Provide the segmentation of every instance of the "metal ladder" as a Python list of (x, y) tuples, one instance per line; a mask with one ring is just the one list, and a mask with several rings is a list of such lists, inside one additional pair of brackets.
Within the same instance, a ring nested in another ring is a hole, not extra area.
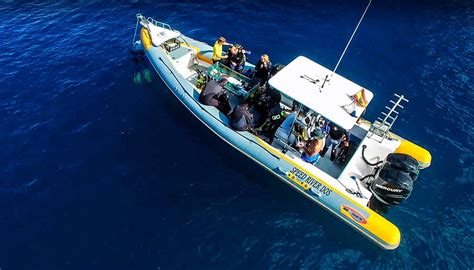
[(371, 132), (368, 137), (370, 138), (374, 134), (378, 135), (381, 138), (377, 141), (380, 143), (387, 137), (390, 130), (396, 121), (399, 115), (398, 109), (404, 109), (404, 106), (401, 105), (402, 102), (410, 102), (402, 95), (394, 94), (398, 101), (390, 100), (389, 99), (389, 103), (393, 106), (385, 106), (386, 112), (381, 112), (382, 116), (377, 118), (377, 119), (371, 126), (369, 130)]

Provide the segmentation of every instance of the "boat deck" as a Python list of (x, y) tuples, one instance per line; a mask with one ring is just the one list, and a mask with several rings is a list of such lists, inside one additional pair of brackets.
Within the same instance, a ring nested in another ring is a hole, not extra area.
[[(328, 153), (323, 157), (323, 156), (316, 162), (315, 166), (329, 175), (334, 178), (338, 178), (341, 174), (345, 168), (347, 164), (352, 157), (356, 151), (360, 143), (361, 139), (351, 133), (350, 148), (349, 152), (346, 157), (345, 161), (341, 161), (336, 158), (335, 160), (331, 160), (331, 154), (329, 149)], [(188, 77), (188, 81), (194, 85), (196, 81), (199, 72), (206, 74), (208, 67), (202, 65), (196, 64), (192, 66), (191, 65), (190, 70), (196, 71), (193, 76)], [(229, 101), (232, 107), (238, 106), (241, 102), (240, 98), (232, 92), (229, 96)], [(271, 144), (271, 139), (258, 132), (261, 129), (257, 128), (255, 133), (251, 132), (256, 136), (265, 141)], [(259, 118), (259, 113), (251, 108), (249, 109), (253, 114), (255, 118)], [(294, 155), (296, 156), (302, 154), (293, 149)], [(285, 103), (280, 106), (287, 107)], [(282, 149), (276, 149), (281, 151)]]
[[(364, 122), (360, 117), (364, 110), (366, 102), (363, 92), (368, 91), (367, 102), (371, 99), (371, 91), (361, 90), (359, 86), (344, 78), (339, 78), (337, 74), (328, 79), (328, 70), (318, 64), (300, 56), (274, 76), (268, 81), (269, 88), (259, 89), (257, 93), (264, 93), (268, 96), (252, 95), (249, 81), (242, 80), (241, 75), (227, 77), (222, 70), (211, 70), (212, 47), (205, 43), (183, 36), (177, 31), (172, 30), (168, 25), (146, 19), (138, 13), (137, 17), (145, 28), (150, 23), (169, 30), (161, 32), (153, 31), (154, 27), (141, 31), (141, 39), (150, 61), (173, 94), (205, 125), (230, 145), (265, 168), (307, 198), (316, 203), (386, 249), (394, 249), (400, 244), (400, 233), (397, 227), (370, 209), (377, 211), (372, 203), (375, 198), (384, 203), (375, 189), (373, 195), (359, 179), (380, 179), (377, 164), (390, 165), (387, 155), (396, 151), (403, 153), (419, 151), (408, 142), (404, 148), (400, 144), (405, 141), (375, 131), (381, 131), (376, 125)], [(271, 124), (266, 130), (253, 129), (249, 132), (240, 132), (231, 129), (228, 114), (228, 106), (207, 106), (199, 102), (200, 89), (207, 83), (203, 73), (217, 81), (222, 78), (228, 79), (224, 87), (228, 86), (230, 106), (235, 107), (245, 100), (251, 101), (263, 115), (271, 115), (265, 120)], [(344, 160), (331, 159), (331, 148), (314, 164), (303, 161), (301, 157), (301, 149), (315, 138), (324, 139), (317, 127), (321, 127), (323, 132), (329, 133), (322, 120), (332, 123), (330, 132), (335, 137), (335, 126), (349, 134), (350, 147)], [(279, 91), (281, 95), (280, 107), (290, 113), (280, 112), (277, 99), (272, 99), (274, 95), (273, 90)], [(419, 154), (424, 162), (429, 165), (431, 157), (426, 151)], [(245, 70), (253, 69), (253, 65), (246, 63)], [(224, 77), (212, 77), (214, 71)], [(396, 190), (389, 186), (384, 190)], [(370, 185), (372, 191), (374, 187), (373, 181)], [(349, 97), (351, 104), (346, 103)]]
[[(358, 152), (360, 143), (366, 134), (366, 130), (357, 129), (353, 134), (349, 129), (351, 147), (344, 161), (340, 162), (337, 158), (333, 160), (330, 159), (331, 153), (331, 149), (313, 165), (305, 162), (301, 158), (301, 153), (296, 149), (291, 147), (284, 149), (275, 145), (271, 145), (272, 139), (260, 133), (260, 127), (249, 132), (267, 143), (277, 151), (283, 152), (294, 161), (299, 163), (305, 168), (312, 172), (316, 168), (323, 172), (323, 175), (335, 179), (333, 184), (338, 187), (343, 191), (349, 189), (356, 191), (360, 189), (365, 198), (355, 198), (365, 205), (371, 194), (360, 181), (356, 184), (351, 176), (355, 174), (347, 165), (351, 163), (353, 155)], [(213, 66), (197, 58), (193, 49), (186, 47), (182, 47), (169, 53), (168, 55), (176, 69), (193, 87), (197, 93), (201, 93), (199, 89), (195, 87), (196, 81), (200, 74), (209, 74), (209, 70)], [(234, 91), (228, 91), (229, 95), (229, 103), (233, 109), (242, 102), (244, 96)], [(290, 109), (287, 97), (283, 96), (280, 104), (282, 108)], [(258, 113), (250, 107), (250, 111), (254, 113), (255, 118), (259, 117)], [(253, 65), (248, 65), (247, 67), (253, 67)], [(356, 175), (360, 175), (359, 171)], [(223, 122), (224, 125), (229, 125)], [(221, 117), (227, 118), (222, 115)], [(235, 79), (241, 79), (240, 77)]]

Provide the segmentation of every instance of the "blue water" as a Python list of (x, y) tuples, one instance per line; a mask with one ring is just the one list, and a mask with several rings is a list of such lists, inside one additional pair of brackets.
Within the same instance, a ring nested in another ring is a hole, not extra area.
[(395, 127), (395, 132), (429, 149), (434, 157), (432, 167), (422, 172), (412, 195), (404, 205), (390, 210), (388, 216), (402, 231), (402, 243), (396, 251), (383, 251), (335, 218), (303, 198), (227, 145), (205, 128), (173, 97), (155, 74), (152, 83), (133, 84), (134, 66), (129, 54), (135, 23), (135, 12), (167, 22), (187, 35), (211, 43), (221, 35), (252, 50), (252, 62), (262, 53), (269, 53), (273, 63), (287, 63), (299, 55), (305, 55), (329, 67), (333, 67), (365, 5), (366, 1), (248, 1), (189, 2), (153, 1), (126, 4), (80, 1), (76, 3), (45, 1), (31, 2), (0, 1), (0, 143), (0, 269), (320, 269), (336, 268), (363, 269), (472, 269), (474, 265), (473, 179), (474, 175), (474, 87), (474, 7), (471, 1), (374, 1), (355, 39), (339, 69), (339, 73), (374, 91), (376, 96), (365, 117), (373, 121), (394, 92), (405, 94), (410, 100)]

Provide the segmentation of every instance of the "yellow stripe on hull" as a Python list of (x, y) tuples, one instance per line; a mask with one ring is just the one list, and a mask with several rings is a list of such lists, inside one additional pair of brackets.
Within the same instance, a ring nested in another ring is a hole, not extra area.
[[(256, 138), (260, 145), (272, 153), (281, 158), (318, 181), (330, 188), (339, 195), (358, 207), (368, 212), (369, 215), (365, 223), (361, 223), (348, 213), (340, 208), (340, 211), (346, 216), (355, 221), (362, 227), (385, 243), (385, 247), (389, 249), (394, 249), (399, 246), (401, 237), (399, 229), (392, 223), (369, 208), (357, 202), (339, 190), (318, 177), (317, 177), (296, 163), (279, 151), (275, 149), (259, 138)], [(307, 190), (311, 187), (305, 183), (298, 180), (290, 171), (286, 176), (295, 183), (304, 189)]]

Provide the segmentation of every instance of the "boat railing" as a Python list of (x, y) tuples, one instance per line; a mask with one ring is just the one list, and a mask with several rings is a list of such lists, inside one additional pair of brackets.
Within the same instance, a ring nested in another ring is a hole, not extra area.
[(159, 27), (164, 28), (169, 30), (173, 30), (170, 25), (159, 21), (154, 19), (151, 17), (149, 17), (145, 18), (142, 14), (138, 13), (137, 15), (136, 13), (137, 20), (143, 23), (151, 23), (156, 26)]
[(156, 20), (150, 17), (149, 18), (148, 16), (147, 21), (159, 27), (167, 29), (172, 30), (172, 29), (169, 24), (164, 23)]

